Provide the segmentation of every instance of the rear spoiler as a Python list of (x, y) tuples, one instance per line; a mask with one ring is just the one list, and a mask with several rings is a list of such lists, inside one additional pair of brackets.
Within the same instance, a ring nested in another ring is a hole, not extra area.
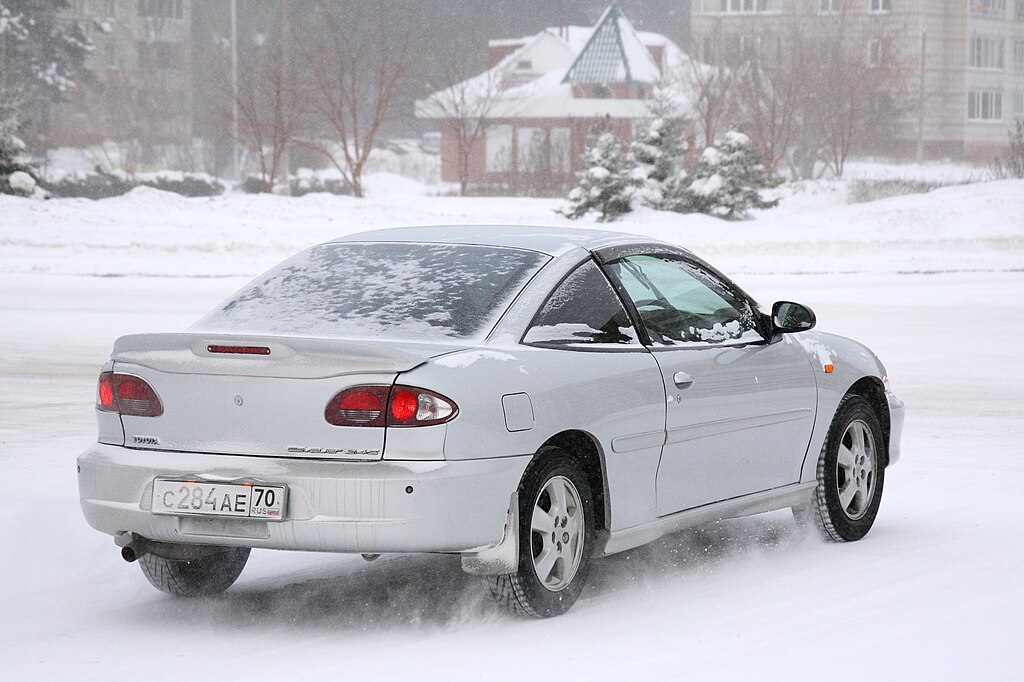
[(122, 336), (115, 342), (111, 359), (116, 363), (127, 363), (169, 373), (308, 378), (315, 378), (362, 373), (396, 373), (410, 370), (422, 364), (432, 357), (455, 350), (443, 345), (422, 345), (278, 336), (190, 333), (159, 333)]

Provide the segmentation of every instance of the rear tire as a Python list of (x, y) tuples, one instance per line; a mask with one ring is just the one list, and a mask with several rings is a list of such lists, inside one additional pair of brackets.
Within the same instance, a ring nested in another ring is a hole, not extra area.
[(884, 442), (879, 419), (870, 402), (860, 395), (848, 395), (840, 402), (819, 457), (816, 471), (817, 487), (810, 503), (792, 509), (798, 522), (815, 526), (824, 538), (838, 542), (859, 540), (871, 529), (878, 511), (884, 484)]
[(175, 561), (150, 554), (146, 554), (139, 558), (140, 567), (150, 583), (160, 591), (179, 597), (193, 597), (210, 596), (222, 593), (235, 582), (244, 568), (250, 553), (250, 548), (225, 548), (220, 551), (184, 561)]
[(519, 564), (517, 572), (509, 575), (491, 576), (487, 579), (493, 598), (512, 613), (534, 617), (550, 617), (563, 614), (571, 608), (581, 594), (589, 569), (591, 550), (594, 538), (594, 519), (593, 498), (587, 479), (579, 463), (562, 449), (555, 447), (543, 447), (527, 468), (519, 488)]

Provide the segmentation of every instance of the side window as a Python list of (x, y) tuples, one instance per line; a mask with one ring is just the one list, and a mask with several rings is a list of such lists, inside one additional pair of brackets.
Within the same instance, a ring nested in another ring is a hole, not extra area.
[(671, 256), (638, 255), (622, 258), (609, 266), (629, 295), (654, 345), (667, 345), (745, 344), (763, 340), (757, 329), (754, 313), (747, 302), (733, 293), (728, 286), (710, 273), (683, 259)]
[(553, 292), (535, 318), (524, 338), (525, 343), (573, 346), (578, 345), (594, 346), (598, 344), (639, 345), (638, 337), (620, 300), (598, 266), (592, 261), (587, 261), (570, 274)]

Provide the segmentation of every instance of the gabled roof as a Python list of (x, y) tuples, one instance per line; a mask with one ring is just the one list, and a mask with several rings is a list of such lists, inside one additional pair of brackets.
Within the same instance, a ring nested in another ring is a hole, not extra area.
[[(576, 83), (604, 84), (616, 82), (654, 84), (661, 80), (661, 71), (647, 48), (657, 48), (667, 73), (689, 71), (691, 60), (678, 46), (662, 34), (636, 31), (615, 5), (606, 9), (595, 27), (570, 26), (550, 27), (532, 36), (488, 41), (491, 47), (509, 47), (514, 48), (486, 71), (415, 102), (416, 118), (445, 119), (454, 118), (448, 101), (469, 101), (468, 110), (474, 112), (475, 102), (486, 103), (487, 118), (552, 118), (609, 116), (616, 118), (642, 118), (649, 115), (646, 101), (635, 97), (592, 98), (573, 90)], [(609, 56), (598, 60), (600, 46), (609, 44), (597, 34), (606, 31), (613, 40)], [(681, 94), (680, 109), (689, 112), (692, 98), (685, 92)], [(528, 69), (519, 67), (524, 61), (533, 67)], [(596, 68), (603, 64), (611, 64), (609, 68)]]
[(570, 84), (656, 83), (661, 75), (660, 70), (632, 25), (617, 6), (613, 4), (605, 11), (585, 46), (567, 72), (562, 82)]

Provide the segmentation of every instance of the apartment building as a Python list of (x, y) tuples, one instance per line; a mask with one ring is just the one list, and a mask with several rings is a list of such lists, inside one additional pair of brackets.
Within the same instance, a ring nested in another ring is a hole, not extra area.
[(137, 139), (145, 149), (164, 144), (187, 145), (192, 137), (192, 0), (74, 0), (63, 13), (67, 20), (79, 22), (96, 47), (85, 62), (91, 76), (80, 83), (78, 92), (51, 117), (48, 137), (50, 146), (82, 146), (110, 139)]
[[(804, 35), (816, 40), (829, 34), (829, 26), (840, 26), (841, 36), (861, 43), (865, 60), (870, 64), (896, 59), (907, 105), (901, 109), (894, 135), (884, 151), (907, 157), (946, 158), (988, 161), (1005, 148), (1014, 119), (1024, 118), (1024, 0), (693, 0), (691, 21), (694, 52), (704, 60), (785, 59), (793, 41)], [(867, 147), (861, 151), (883, 151)]]

